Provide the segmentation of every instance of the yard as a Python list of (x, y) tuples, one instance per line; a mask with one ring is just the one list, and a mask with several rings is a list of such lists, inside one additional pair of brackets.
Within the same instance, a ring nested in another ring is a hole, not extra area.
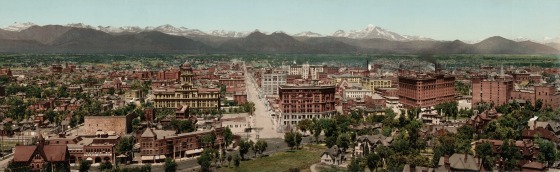
[(218, 170), (226, 172), (234, 172), (238, 171), (243, 172), (248, 171), (271, 172), (286, 171), (292, 168), (298, 168), (303, 171), (303, 170), (308, 169), (311, 165), (320, 161), (320, 156), (326, 149), (326, 147), (317, 145), (307, 146), (302, 149), (295, 151), (285, 151), (273, 153), (266, 157), (264, 157), (246, 161), (242, 161), (239, 167), (235, 168), (232, 163), (231, 167), (224, 167)]

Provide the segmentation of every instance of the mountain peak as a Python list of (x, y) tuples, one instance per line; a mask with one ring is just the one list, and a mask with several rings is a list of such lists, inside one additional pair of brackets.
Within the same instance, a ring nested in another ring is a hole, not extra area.
[(13, 24), (5, 28), (2, 29), (5, 30), (10, 31), (14, 31), (18, 32), (26, 29), (33, 26), (38, 26), (34, 23), (30, 22), (18, 23), (20, 22), (14, 22)]
[(331, 35), (334, 37), (344, 37), (354, 39), (373, 39), (378, 38), (390, 40), (395, 41), (401, 41), (422, 40), (431, 40), (431, 39), (419, 36), (407, 36), (401, 35), (397, 33), (389, 31), (377, 26), (372, 24), (368, 24), (367, 27), (362, 30), (356, 31), (350, 31), (338, 30)]

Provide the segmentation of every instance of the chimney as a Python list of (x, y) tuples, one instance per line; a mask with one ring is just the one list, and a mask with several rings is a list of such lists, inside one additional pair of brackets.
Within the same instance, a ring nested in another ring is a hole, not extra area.
[(468, 157), (467, 155), (469, 154), (465, 153), (464, 154), (464, 161), (466, 164)]

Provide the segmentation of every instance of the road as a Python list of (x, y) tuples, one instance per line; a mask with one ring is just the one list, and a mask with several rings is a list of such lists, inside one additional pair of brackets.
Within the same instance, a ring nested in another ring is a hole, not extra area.
[(245, 79), (248, 97), (248, 101), (255, 103), (255, 110), (254, 114), (251, 118), (251, 122), (252, 122), (251, 126), (257, 128), (261, 128), (263, 129), (257, 132), (253, 132), (251, 139), (256, 139), (256, 135), (258, 134), (260, 138), (283, 138), (283, 133), (278, 133), (276, 129), (277, 129), (277, 125), (273, 121), (271, 116), (272, 112), (267, 109), (265, 103), (265, 99), (260, 96), (259, 95), (258, 87), (254, 81), (256, 81), (252, 77), (252, 75), (248, 73), (244, 62)]

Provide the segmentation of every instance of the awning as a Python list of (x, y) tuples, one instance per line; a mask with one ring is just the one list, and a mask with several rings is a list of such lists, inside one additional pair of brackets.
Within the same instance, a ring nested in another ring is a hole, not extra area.
[(144, 161), (150, 160), (154, 160), (154, 156), (141, 156), (141, 160)]
[(159, 159), (166, 159), (166, 156), (165, 155), (161, 155), (160, 154)]
[(89, 161), (93, 161), (94, 160), (90, 157), (89, 157), (85, 160)]
[(188, 150), (184, 152), (188, 155), (191, 154), (197, 154), (203, 152), (203, 149), (195, 149), (193, 150)]

